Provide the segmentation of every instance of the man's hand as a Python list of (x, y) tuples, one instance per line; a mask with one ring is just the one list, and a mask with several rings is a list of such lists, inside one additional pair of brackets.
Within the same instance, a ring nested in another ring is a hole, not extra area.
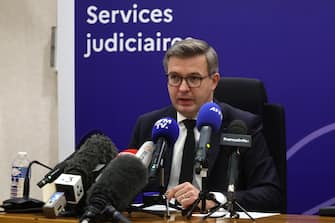
[(183, 208), (186, 208), (193, 204), (196, 199), (198, 198), (199, 194), (199, 190), (189, 182), (184, 182), (184, 183), (177, 185), (177, 186), (166, 191), (166, 195), (168, 200), (170, 200), (173, 198), (174, 198), (181, 204)]
[[(188, 182), (184, 182), (184, 183), (177, 185), (177, 186), (166, 191), (165, 195), (167, 196), (168, 201), (169, 201), (173, 198), (174, 198), (181, 204), (183, 208), (187, 208), (191, 205), (198, 199), (200, 190), (198, 189), (190, 183)], [(206, 209), (210, 209), (216, 205), (215, 202), (214, 202), (210, 200), (206, 200)], [(199, 202), (198, 206), (201, 210), (201, 202)]]

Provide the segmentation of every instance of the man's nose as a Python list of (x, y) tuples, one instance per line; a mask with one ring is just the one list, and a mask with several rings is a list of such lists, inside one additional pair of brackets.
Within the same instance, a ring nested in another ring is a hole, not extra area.
[(180, 90), (189, 90), (190, 88), (185, 78), (183, 78), (179, 87)]

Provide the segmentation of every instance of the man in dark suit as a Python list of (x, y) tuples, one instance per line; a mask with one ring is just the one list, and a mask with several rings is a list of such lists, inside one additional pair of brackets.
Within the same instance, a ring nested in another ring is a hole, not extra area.
[[(179, 136), (176, 142), (166, 151), (164, 163), (166, 194), (168, 199), (174, 198), (185, 208), (190, 207), (198, 197), (202, 187), (200, 175), (193, 172), (192, 178), (185, 182), (180, 181), (184, 162), (186, 157), (183, 158), (183, 149), (187, 132), (185, 119), (196, 120), (199, 110), (203, 104), (214, 101), (213, 94), (220, 78), (217, 55), (214, 49), (202, 40), (192, 39), (186, 39), (176, 43), (167, 51), (163, 62), (166, 73), (168, 90), (172, 106), (149, 112), (139, 117), (135, 126), (129, 148), (139, 148), (144, 142), (152, 140), (151, 135), (152, 128), (155, 122), (164, 117), (170, 117), (176, 119), (180, 130)], [(212, 134), (211, 139), (212, 148), (207, 152), (208, 170), (208, 188), (219, 202), (224, 202), (228, 185), (227, 175), (228, 171), (229, 149), (224, 146), (220, 145), (220, 134), (227, 132), (227, 128), (233, 120), (242, 120), (248, 128), (248, 134), (252, 136), (252, 147), (241, 154), (240, 159), (238, 183), (235, 195), (237, 201), (247, 210), (264, 211), (280, 211), (281, 197), (281, 190), (276, 168), (268, 150), (262, 131), (262, 123), (259, 117), (248, 112), (237, 109), (227, 104), (219, 104), (222, 110), (223, 118), (220, 132)], [(193, 130), (195, 141), (199, 140), (199, 132), (196, 126)], [(206, 208), (212, 208), (215, 204), (209, 199), (206, 203)], [(158, 183), (147, 186), (154, 190), (160, 187)]]

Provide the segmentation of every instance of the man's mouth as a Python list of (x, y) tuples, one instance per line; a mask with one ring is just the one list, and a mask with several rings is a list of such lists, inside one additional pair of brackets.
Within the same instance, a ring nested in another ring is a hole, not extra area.
[(188, 98), (179, 98), (178, 101), (180, 104), (189, 104), (193, 102), (193, 100)]

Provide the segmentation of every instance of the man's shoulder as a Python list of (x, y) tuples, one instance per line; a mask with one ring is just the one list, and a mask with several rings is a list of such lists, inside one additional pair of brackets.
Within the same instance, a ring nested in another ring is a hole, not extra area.
[(166, 107), (151, 111), (143, 114), (139, 116), (136, 122), (133, 132), (132, 138), (129, 145), (130, 147), (139, 148), (145, 141), (149, 141), (152, 140), (151, 134), (154, 123), (158, 120), (164, 117), (168, 117), (175, 118), (176, 114), (176, 113), (172, 106), (167, 106), (169, 107)]
[(139, 116), (139, 120), (153, 120), (155, 121), (160, 119), (164, 117), (167, 117), (176, 118), (176, 110), (171, 106), (166, 106), (166, 107), (154, 110), (143, 114)]

